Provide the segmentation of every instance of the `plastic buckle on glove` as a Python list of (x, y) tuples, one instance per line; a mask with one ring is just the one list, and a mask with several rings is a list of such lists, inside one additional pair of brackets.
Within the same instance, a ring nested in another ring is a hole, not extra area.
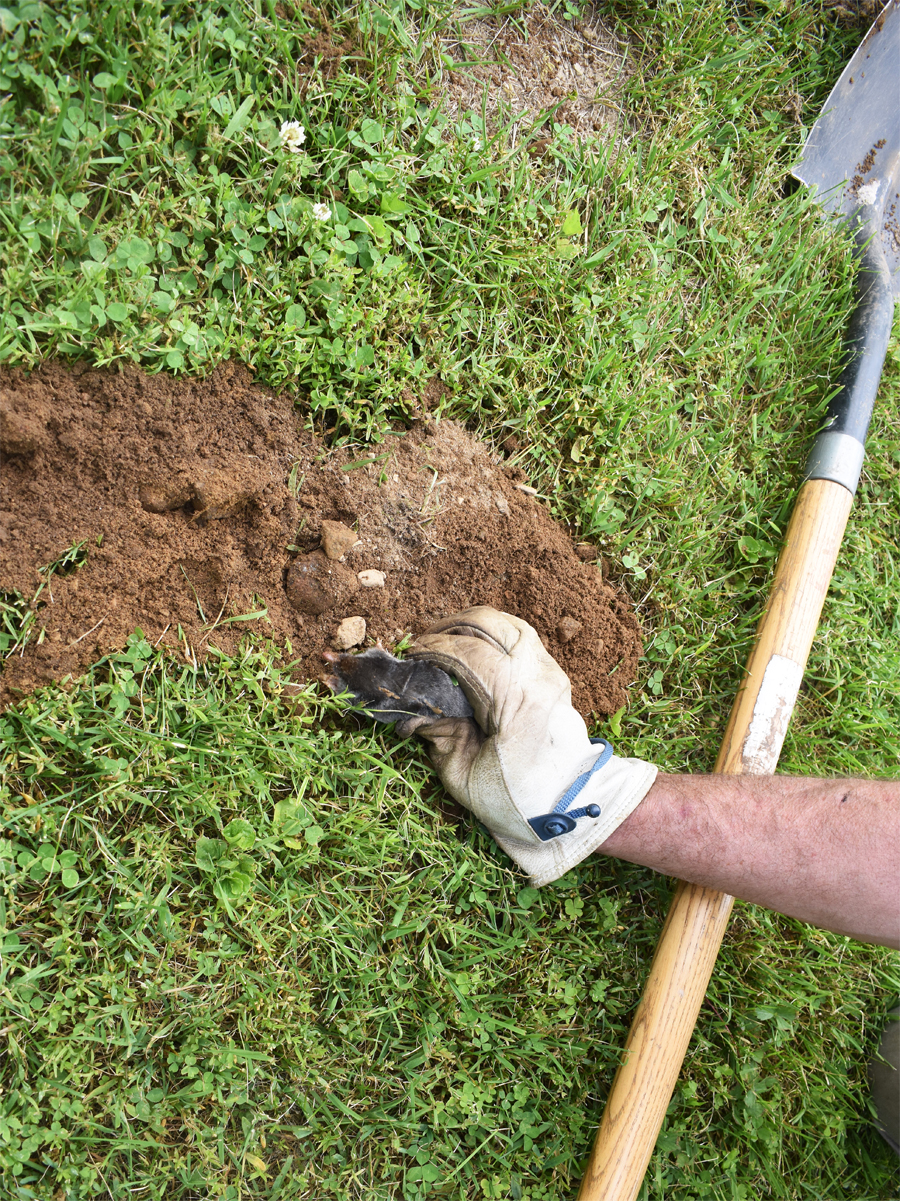
[[(528, 819), (528, 824), (534, 829), (541, 841), (548, 841), (561, 835), (576, 830), (576, 821), (568, 815), (563, 813), (551, 813)], [(599, 807), (594, 806), (597, 810), (599, 815)]]
[(590, 739), (594, 745), (604, 744), (604, 750), (588, 771), (581, 774), (557, 803), (552, 812), (528, 819), (528, 823), (543, 843), (575, 830), (577, 819), (583, 816), (595, 818), (601, 815), (601, 807), (593, 803), (569, 813), (564, 812), (581, 791), (593, 774), (604, 766), (613, 755), (613, 747), (606, 739)]

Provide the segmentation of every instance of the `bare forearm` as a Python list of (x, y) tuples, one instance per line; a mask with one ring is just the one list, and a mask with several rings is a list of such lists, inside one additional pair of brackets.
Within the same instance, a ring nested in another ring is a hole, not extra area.
[(660, 776), (639, 806), (601, 847), (599, 852), (644, 865), (691, 882), (707, 886), (859, 940), (900, 948), (900, 782), (799, 779), (784, 777)]

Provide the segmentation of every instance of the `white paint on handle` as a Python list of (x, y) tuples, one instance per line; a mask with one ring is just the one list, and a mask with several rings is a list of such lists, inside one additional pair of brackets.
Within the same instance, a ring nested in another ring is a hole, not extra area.
[(775, 654), (768, 663), (755, 704), (752, 720), (742, 748), (743, 773), (751, 775), (766, 775), (774, 773), (803, 676), (803, 667), (787, 657)]

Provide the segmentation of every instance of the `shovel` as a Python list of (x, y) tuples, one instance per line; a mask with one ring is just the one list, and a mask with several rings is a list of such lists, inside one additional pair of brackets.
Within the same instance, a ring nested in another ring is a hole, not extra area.
[[(829, 408), (826, 424), (813, 443), (768, 598), (714, 770), (726, 774), (768, 775), (775, 770), (844, 532), (864, 457), (864, 445), (892, 324), (894, 296), (900, 289), (900, 139), (897, 72), (900, 61), (900, 0), (891, 0), (847, 65), (810, 134), (795, 176), (814, 189), (823, 208), (849, 224), (855, 242), (857, 304), (850, 322), (840, 388)], [(734, 900), (710, 888), (682, 883), (677, 888), (612, 1088), (577, 1201), (634, 1201), (640, 1189), (700, 1009)]]

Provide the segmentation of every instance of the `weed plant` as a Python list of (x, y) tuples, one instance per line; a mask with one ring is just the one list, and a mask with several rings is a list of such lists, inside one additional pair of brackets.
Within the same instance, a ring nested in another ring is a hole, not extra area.
[[(632, 42), (627, 128), (611, 145), (583, 145), (553, 120), (491, 132), (477, 112), (451, 122), (440, 109), (442, 5), (364, 1), (342, 12), (247, 2), (121, 4), (65, 0), (0, 8), (0, 161), (2, 165), (0, 357), (24, 369), (53, 354), (189, 374), (235, 356), (267, 384), (292, 390), (308, 419), (332, 441), (368, 441), (416, 415), (425, 384), (438, 375), (447, 390), (434, 415), (462, 418), (489, 440), (517, 436), (518, 458), (556, 515), (599, 545), (642, 616), (646, 656), (628, 708), (597, 729), (671, 772), (710, 770), (783, 535), (805, 451), (832, 392), (852, 290), (846, 241), (786, 179), (804, 136), (860, 33), (835, 26), (814, 1), (693, 4), (614, 0), (597, 11)], [(9, 1198), (471, 1198), (560, 1199), (573, 1196), (666, 911), (671, 882), (632, 865), (591, 860), (541, 892), (531, 889), (481, 830), (451, 810), (418, 749), (336, 717), (332, 701), (288, 687), (289, 659), (259, 641), (199, 667), (153, 650), (140, 632), (72, 688), (48, 688), (2, 716), (0, 1180)], [(896, 956), (739, 904), (641, 1196), (656, 1199), (885, 1201), (898, 1193), (896, 1162), (871, 1130), (864, 1066), (899, 983)], [(889, 353), (862, 483), (781, 763), (786, 773), (900, 775), (896, 698), (900, 689), (900, 351)], [(10, 598), (3, 611), (0, 650), (14, 654), (39, 624), (41, 598)], [(298, 153), (282, 146), (282, 123), (304, 125)], [(527, 154), (535, 138), (552, 138), (543, 158)]]

